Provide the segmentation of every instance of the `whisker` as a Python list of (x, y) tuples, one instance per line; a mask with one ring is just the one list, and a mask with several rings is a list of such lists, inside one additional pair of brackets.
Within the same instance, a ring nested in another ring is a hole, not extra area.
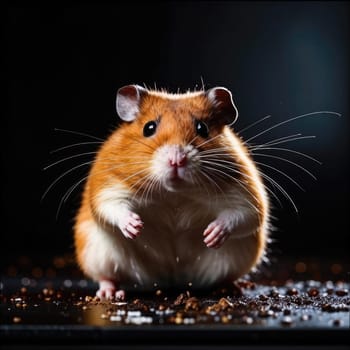
[(54, 127), (54, 131), (64, 132), (73, 134), (87, 137), (100, 141), (104, 142), (104, 140), (103, 139), (86, 133), (74, 131), (65, 129), (55, 128)]
[(146, 204), (148, 200), (148, 196), (150, 195), (150, 200), (152, 203), (153, 197), (154, 190), (153, 192), (154, 186), (157, 180), (157, 176), (156, 175), (152, 175), (149, 180), (148, 188), (146, 193), (145, 200)]
[(259, 150), (276, 150), (290, 152), (296, 154), (297, 154), (304, 157), (309, 159), (319, 164), (319, 165), (323, 165), (321, 164), (323, 163), (313, 157), (310, 156), (304, 153), (290, 149), (285, 148), (273, 147), (261, 147), (263, 148), (259, 148)]
[[(203, 167), (217, 172), (223, 175), (224, 176), (232, 179), (238, 184), (256, 200), (257, 200), (256, 196), (249, 191), (240, 180), (214, 167), (211, 167), (207, 165), (204, 165)], [(254, 204), (253, 204), (249, 201), (248, 201), (253, 208), (258, 212), (260, 212), (259, 211)], [(207, 161), (201, 161), (207, 163), (214, 165), (221, 166), (218, 164), (213, 164)], [(222, 164), (221, 167), (224, 167)], [(227, 168), (226, 166), (225, 168)]]
[[(205, 159), (209, 157), (217, 157), (218, 159), (222, 159), (218, 157), (220, 157), (220, 156), (224, 157), (228, 157), (231, 155), (227, 153), (208, 153), (203, 155), (201, 154), (200, 154), (195, 157), (198, 157), (200, 159), (204, 158)], [(213, 159), (217, 159), (215, 158), (210, 158)]]
[(148, 168), (146, 168), (144, 169), (139, 171), (127, 177), (122, 179), (121, 181), (124, 182), (137, 175), (146, 171), (148, 171)]
[(236, 134), (239, 135), (245, 131), (256, 125), (269, 118), (271, 118), (271, 115), (268, 115), (262, 118), (257, 121), (256, 121), (242, 129), (237, 132)]
[(152, 145), (149, 145), (136, 138), (130, 137), (130, 139), (134, 140), (132, 141), (136, 141), (136, 142), (141, 144), (149, 148), (154, 151), (156, 151), (156, 148), (151, 146)]
[[(133, 184), (129, 187), (129, 190), (131, 190), (135, 188), (139, 183), (145, 181), (149, 176), (150, 178), (150, 174), (147, 174), (143, 176)], [(133, 195), (133, 197), (135, 197), (137, 193), (140, 189), (140, 186)]]
[[(191, 179), (193, 179), (193, 183), (204, 189), (208, 195), (208, 198), (212, 197), (211, 196), (211, 194), (203, 179), (201, 179), (200, 175), (202, 175), (208, 179), (210, 183), (212, 181), (214, 181), (208, 177), (208, 175), (203, 172), (201, 168), (199, 168), (197, 172), (193, 174), (192, 172), (191, 175)], [(215, 195), (215, 197), (217, 202), (217, 193), (215, 190), (216, 197)]]
[[(213, 149), (205, 150), (199, 152), (199, 155), (216, 154), (216, 153), (220, 154), (221, 156), (223, 153), (217, 153), (219, 152), (225, 151), (229, 152), (233, 152), (232, 151), (229, 147), (225, 147), (225, 146), (223, 147), (218, 147)], [(225, 153), (225, 155), (228, 155), (228, 153)]]
[(204, 141), (197, 146), (198, 148), (201, 147), (206, 144), (213, 141), (218, 138), (224, 136), (221, 134), (219, 134), (215, 136), (210, 138), (210, 139)]
[[(148, 190), (151, 182), (153, 178), (152, 174), (145, 174), (147, 175), (143, 177), (142, 180), (141, 186), (139, 186), (138, 191), (141, 189), (142, 189), (142, 192), (140, 197), (139, 200), (141, 203), (144, 202), (146, 203), (147, 201), (147, 197), (146, 193)], [(132, 197), (135, 197), (136, 199), (136, 195)]]
[(89, 175), (84, 177), (70, 187), (69, 188), (62, 197), (59, 203), (59, 205), (56, 214), (56, 220), (58, 219), (59, 213), (63, 204), (66, 203), (66, 202), (71, 195), (75, 189), (76, 188), (89, 177)]
[(259, 165), (264, 166), (273, 170), (283, 175), (296, 185), (299, 188), (303, 191), (305, 192), (304, 188), (302, 188), (298, 182), (297, 182), (292, 178), (284, 172), (274, 167), (264, 163), (260, 162), (254, 162)]
[(309, 171), (300, 165), (294, 162), (281, 157), (276, 156), (267, 154), (259, 153), (251, 153), (255, 156), (259, 156), (271, 158), (278, 159), (291, 164), (299, 168), (309, 175), (310, 176), (315, 180), (317, 180), (317, 178)]
[[(227, 168), (235, 172), (240, 175), (253, 181), (255, 181), (255, 179), (251, 176), (236, 169), (232, 167), (233, 163), (232, 162), (221, 159), (215, 159), (216, 162), (224, 163), (229, 165)], [(270, 193), (277, 201), (280, 205), (282, 208), (282, 204), (279, 199), (273, 191), (267, 186), (263, 183), (263, 185), (266, 191)], [(264, 178), (265, 174), (261, 171), (258, 168), (257, 170), (260, 176)], [(247, 166), (241, 165), (239, 166), (247, 168)]]
[(269, 145), (276, 142), (289, 139), (292, 138), (299, 137), (303, 135), (300, 133), (296, 134), (295, 134), (282, 137), (275, 139), (274, 139), (263, 144), (255, 145), (257, 146), (253, 146), (251, 147), (256, 147), (258, 148)]
[[(114, 158), (101, 158), (104, 159), (110, 159), (115, 161), (118, 160), (118, 161), (120, 160), (127, 159), (125, 160), (134, 159), (143, 159), (144, 161), (145, 157), (146, 156), (140, 156), (142, 155), (136, 156), (124, 156), (124, 157), (118, 154), (118, 156)], [(144, 152), (139, 152), (142, 154), (147, 155), (151, 154), (152, 153)]]
[(192, 144), (198, 137), (198, 135), (197, 135), (187, 144), (191, 145), (192, 145)]
[(329, 114), (338, 116), (342, 116), (339, 113), (330, 111), (316, 111), (318, 112), (314, 112), (308, 113), (291, 118), (276, 124), (262, 131), (245, 141), (245, 143), (247, 143), (256, 138), (278, 127), (288, 123), (308, 116), (320, 114)]
[(44, 193), (41, 198), (41, 202), (45, 198), (47, 194), (56, 183), (65, 176), (77, 169), (86, 165), (90, 165), (95, 161), (90, 161), (78, 165), (70, 169), (62, 174), (57, 178), (51, 184)]
[[(258, 171), (259, 175), (270, 183), (280, 191), (289, 201), (293, 207), (296, 213), (298, 214), (298, 210), (294, 202), (291, 197), (288, 193), (277, 181), (273, 179), (262, 171), (258, 169)], [(282, 204), (278, 198), (274, 193), (274, 192), (270, 190), (267, 186), (264, 186), (266, 190), (267, 190), (276, 198), (278, 202), (281, 206), (282, 208)], [(241, 165), (242, 167), (246, 167), (247, 166)]]
[(81, 157), (87, 155), (96, 154), (99, 152), (84, 152), (86, 153), (77, 154), (72, 156), (66, 157), (51, 164), (43, 168), (44, 171), (52, 167), (65, 161), (79, 157)]
[[(202, 170), (205, 170), (205, 166), (204, 169), (200, 169), (200, 173), (204, 176), (205, 176), (208, 181), (214, 184), (216, 188), (218, 188), (223, 195), (226, 195), (224, 191), (222, 189), (217, 183), (217, 182), (213, 180), (215, 179), (213, 179), (207, 174)], [(207, 188), (208, 194), (210, 197), (210, 193), (208, 189)]]
[[(90, 165), (95, 162), (95, 160), (91, 160), (93, 161), (86, 162), (73, 167), (62, 174), (51, 183), (51, 184), (44, 193), (42, 197), (41, 196), (41, 201), (45, 198), (47, 194), (54, 186), (57, 182), (65, 176), (77, 169), (81, 167), (86, 165)], [(96, 173), (96, 174), (111, 171), (124, 166), (128, 166), (134, 164), (148, 164), (147, 160), (142, 162), (135, 162), (131, 163), (117, 164), (107, 169), (105, 169)], [(110, 163), (105, 163), (108, 164)]]
[(100, 141), (91, 141), (89, 142), (84, 142), (74, 143), (70, 145), (64, 146), (56, 149), (52, 151), (50, 151), (50, 154), (56, 153), (60, 151), (62, 151), (66, 149), (78, 146), (89, 145), (98, 144), (102, 145), (104, 143)]
[[(296, 213), (298, 213), (297, 207), (296, 206), (290, 195), (287, 192), (279, 183), (267, 175), (262, 171), (258, 169), (258, 172), (260, 176), (268, 181), (274, 186), (289, 200), (293, 207)], [(282, 205), (280, 201), (273, 191), (269, 189), (266, 185), (264, 185), (265, 189), (270, 193), (271, 193), (281, 206), (282, 208)], [(251, 177), (246, 174), (239, 172), (240, 173), (244, 176), (246, 176), (251, 179), (253, 178)], [(248, 166), (242, 165), (239, 166), (243, 167), (247, 167)]]
[[(284, 140), (277, 142), (273, 142), (265, 144), (262, 144), (261, 147), (264, 147), (265, 145), (270, 146), (278, 145), (280, 144), (289, 142), (298, 140), (307, 139), (316, 138), (316, 136), (312, 135), (308, 135), (310, 136), (304, 136), (292, 138)], [(255, 149), (253, 148), (259, 149), (260, 147), (260, 145), (256, 145), (258, 146), (247, 147)]]
[[(273, 190), (268, 187), (267, 184), (263, 183), (263, 185), (266, 191), (270, 193), (276, 200), (280, 206), (282, 209), (283, 207), (283, 206), (280, 200), (276, 194), (275, 194)], [(260, 177), (265, 178), (264, 175), (265, 175), (262, 171), (258, 170), (259, 176), (262, 176)], [(272, 186), (274, 186), (273, 183)]]
[(143, 176), (132, 185), (129, 189), (130, 190), (134, 189), (137, 186), (141, 183), (141, 184), (138, 189), (134, 192), (132, 196), (132, 200), (136, 200), (136, 197), (137, 195), (140, 191), (142, 188), (141, 200), (140, 200), (142, 203), (142, 197), (145, 190), (144, 185), (152, 176), (151, 174), (145, 174), (147, 175)]
[[(68, 189), (62, 197), (59, 204), (58, 209), (56, 213), (56, 220), (58, 217), (59, 213), (62, 206), (69, 198), (75, 189), (84, 181), (89, 177), (89, 173), (88, 175), (83, 177), (70, 187)], [(95, 175), (98, 174), (109, 172), (121, 166), (120, 164), (119, 164), (97, 172), (96, 173)], [(44, 194), (42, 198), (43, 199), (46, 194), (49, 190), (51, 188), (47, 188), (49, 189)], [(59, 178), (55, 180), (58, 182)], [(90, 162), (88, 163), (93, 163), (94, 161)], [(74, 170), (73, 168), (69, 170)], [(85, 164), (81, 164), (81, 166), (83, 165)], [(64, 174), (62, 174), (63, 178)], [(54, 184), (53, 182), (52, 187)]]
[(71, 144), (63, 147), (61, 147), (52, 151), (50, 151), (50, 154), (52, 154), (60, 151), (66, 149), (82, 145), (98, 144), (102, 144), (104, 143), (99, 141), (96, 141), (92, 142), (84, 142)]
[(291, 197), (283, 187), (276, 181), (264, 173), (262, 172), (260, 172), (261, 176), (271, 183), (272, 185), (276, 186), (279, 191), (289, 200), (293, 207), (296, 213), (298, 213), (298, 210), (294, 202)]

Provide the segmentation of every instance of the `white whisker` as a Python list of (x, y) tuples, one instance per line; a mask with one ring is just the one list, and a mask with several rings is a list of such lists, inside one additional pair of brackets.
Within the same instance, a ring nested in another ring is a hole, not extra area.
[(56, 183), (65, 176), (77, 169), (83, 166), (92, 164), (93, 162), (94, 161), (90, 161), (78, 165), (70, 169), (62, 174), (54, 181), (51, 184), (44, 193), (41, 198), (41, 201), (45, 198), (47, 194)]
[(144, 168), (146, 169), (143, 169), (133, 174), (132, 174), (129, 176), (120, 180), (120, 181), (124, 182), (135, 176), (139, 175), (139, 174), (144, 172), (149, 170), (147, 169), (149, 168)]
[[(79, 180), (68, 189), (62, 197), (59, 204), (58, 209), (56, 213), (56, 220), (57, 218), (60, 210), (62, 206), (69, 198), (75, 189), (84, 181), (90, 176), (88, 175), (86, 176), (85, 176)], [(113, 170), (120, 167), (120, 165), (116, 165), (106, 169), (102, 170), (95, 173), (95, 175), (112, 171)], [(49, 190), (48, 188), (47, 192)]]
[(86, 142), (76, 143), (61, 147), (52, 151), (50, 151), (50, 154), (56, 153), (65, 149), (67, 149), (78, 146), (83, 145), (99, 144), (103, 144), (103, 142), (98, 141), (95, 141), (91, 142)]
[[(251, 176), (234, 168), (231, 168), (231, 170), (250, 180), (255, 181), (255, 179)], [(269, 192), (277, 201), (280, 205), (282, 208), (282, 204), (281, 202), (277, 196), (269, 187), (264, 184), (263, 185), (267, 192)], [(232, 162), (221, 159), (215, 159), (215, 162), (218, 162), (230, 165), (234, 164)], [(263, 178), (265, 178), (265, 174), (262, 171), (258, 170), (259, 175)], [(241, 164), (240, 167), (249, 168), (246, 166)]]
[(248, 148), (253, 149), (259, 149), (260, 147), (269, 146), (279, 145), (279, 144), (291, 142), (293, 141), (307, 139), (316, 138), (316, 136), (312, 135), (308, 135), (310, 136), (303, 136), (299, 137), (291, 138), (284, 140), (283, 140), (276, 142), (272, 142), (260, 145), (252, 146), (248, 146)]
[(238, 131), (236, 134), (239, 135), (245, 131), (258, 124), (267, 119), (271, 117), (271, 115), (268, 115), (260, 119)]
[(311, 160), (319, 164), (320, 165), (322, 165), (322, 162), (304, 153), (290, 149), (285, 148), (273, 147), (261, 147), (263, 148), (259, 148), (259, 150), (276, 150), (289, 152), (302, 156)]
[(218, 138), (224, 136), (221, 134), (219, 134), (215, 136), (210, 138), (210, 139), (204, 141), (198, 145), (197, 144), (197, 148), (199, 148), (208, 143), (213, 141)]
[(276, 124), (261, 132), (260, 132), (252, 137), (245, 141), (245, 143), (247, 143), (256, 138), (270, 131), (271, 130), (290, 122), (309, 116), (320, 114), (329, 114), (338, 116), (342, 116), (339, 113), (330, 111), (316, 111), (318, 112), (314, 112), (308, 113), (291, 118)]
[[(232, 179), (238, 184), (247, 192), (251, 195), (250, 196), (256, 200), (257, 200), (256, 196), (250, 192), (242, 182), (238, 179), (217, 168), (206, 165), (203, 165), (203, 168), (209, 169), (213, 171), (217, 172), (221, 174), (225, 177), (227, 177)], [(214, 162), (206, 161), (201, 160), (203, 161), (200, 162), (207, 163), (213, 165), (224, 167), (225, 167), (226, 170), (228, 168), (224, 166), (219, 164), (215, 164)], [(259, 211), (254, 204), (247, 200), (252, 207), (258, 212), (260, 212)]]
[(197, 135), (189, 142), (188, 143), (189, 145), (193, 145), (192, 144), (198, 137), (198, 135)]
[[(134, 138), (130, 137), (133, 141), (137, 141), (136, 142), (141, 144), (149, 148), (153, 151), (157, 151), (155, 150), (157, 149), (148, 144), (141, 141), (141, 140)], [(160, 145), (155, 144), (158, 146)]]
[[(279, 191), (289, 200), (293, 207), (296, 213), (298, 213), (298, 210), (294, 202), (291, 197), (283, 187), (276, 181), (261, 171), (259, 171), (259, 173), (262, 177), (268, 181), (274, 186), (276, 186)], [(280, 202), (277, 197), (274, 197), (278, 200), (279, 204)], [(273, 193), (272, 191), (271, 193)], [(266, 188), (267, 190), (267, 187)]]
[(252, 146), (252, 147), (256, 147), (259, 148), (265, 146), (267, 146), (273, 143), (288, 139), (302, 136), (302, 134), (300, 133), (296, 134), (295, 134), (282, 137), (275, 139), (274, 139), (263, 144), (257, 145), (256, 146)]
[(86, 133), (74, 131), (65, 129), (55, 128), (54, 131), (64, 132), (74, 134), (76, 135), (88, 137), (96, 140), (104, 142), (104, 140), (100, 138)]
[[(225, 194), (225, 193), (222, 189), (213, 178), (212, 178), (204, 171), (202, 170), (205, 170), (205, 166), (204, 169), (200, 169), (201, 176), (202, 174), (209, 182), (214, 184), (216, 189), (217, 187), (224, 196)], [(210, 194), (208, 190), (208, 194), (210, 197)]]
[[(233, 152), (232, 151), (230, 148), (226, 147), (220, 147), (216, 148), (209, 150), (200, 151), (199, 154), (200, 156), (204, 155), (213, 154), (226, 155), (226, 156), (230, 154), (229, 152)], [(221, 151), (226, 151), (229, 153), (220, 153), (218, 152), (223, 152)]]
[(300, 165), (294, 162), (281, 157), (267, 154), (260, 153), (256, 153), (252, 152), (253, 155), (255, 156), (259, 156), (271, 158), (278, 159), (291, 164), (299, 168), (309, 175), (310, 176), (315, 180), (317, 180), (317, 178), (309, 171)]
[(69, 188), (62, 197), (59, 203), (59, 205), (56, 214), (56, 220), (58, 219), (59, 213), (63, 204), (66, 202), (71, 195), (75, 189), (76, 188), (90, 176), (85, 176)]
[(264, 163), (260, 162), (254, 162), (259, 165), (264, 166), (273, 170), (281, 174), (287, 178), (292, 182), (299, 188), (303, 191), (305, 192), (304, 188), (301, 187), (299, 183), (298, 183), (292, 178), (284, 172), (274, 167)]
[(46, 170), (52, 167), (65, 161), (79, 157), (80, 157), (93, 154), (97, 154), (97, 152), (84, 152), (86, 153), (82, 153), (67, 157), (66, 157), (51, 164), (43, 168), (43, 170)]
[[(149, 196), (150, 196), (150, 200), (152, 203), (152, 196), (153, 184), (157, 179), (158, 178), (154, 175), (150, 175), (149, 178), (149, 180), (145, 187), (141, 197), (141, 202), (143, 202), (143, 200), (146, 204), (148, 201)], [(144, 201), (143, 199), (144, 197)]]

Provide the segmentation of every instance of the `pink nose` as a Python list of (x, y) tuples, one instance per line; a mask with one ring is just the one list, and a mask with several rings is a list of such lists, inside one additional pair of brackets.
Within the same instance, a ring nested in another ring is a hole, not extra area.
[(187, 161), (187, 157), (185, 152), (180, 147), (175, 145), (176, 146), (174, 146), (170, 148), (168, 153), (169, 165), (173, 167), (182, 167), (186, 165)]

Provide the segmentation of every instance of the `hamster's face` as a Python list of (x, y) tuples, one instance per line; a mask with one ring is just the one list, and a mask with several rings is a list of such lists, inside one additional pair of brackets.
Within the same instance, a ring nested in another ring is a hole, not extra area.
[(232, 101), (230, 92), (223, 88), (216, 88), (205, 92), (203, 91), (178, 95), (149, 91), (139, 87), (129, 86), (123, 91), (119, 90), (117, 100), (117, 112), (126, 121), (116, 133), (122, 139), (125, 152), (125, 161), (129, 163), (130, 180), (128, 185), (138, 190), (143, 187), (143, 192), (164, 189), (168, 191), (179, 191), (195, 186), (213, 186), (224, 179), (226, 173), (233, 173), (234, 163), (232, 152), (228, 152), (227, 145), (223, 132), (226, 125), (233, 122), (237, 116), (237, 111)]

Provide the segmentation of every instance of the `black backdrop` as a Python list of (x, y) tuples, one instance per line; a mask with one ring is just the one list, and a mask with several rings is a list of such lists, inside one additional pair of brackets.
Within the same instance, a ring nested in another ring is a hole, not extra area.
[(49, 2), (47, 6), (33, 2), (23, 3), (11, 2), (7, 9), (4, 33), (5, 46), (3, 73), (7, 76), (8, 108), (2, 119), (2, 234), (1, 255), (10, 259), (19, 255), (48, 256), (72, 251), (72, 221), (79, 201), (80, 187), (75, 191), (56, 217), (57, 208), (64, 192), (76, 181), (83, 177), (87, 169), (74, 171), (58, 181), (41, 203), (40, 198), (47, 188), (59, 175), (91, 157), (74, 158), (42, 172), (43, 167), (61, 158), (81, 152), (93, 152), (97, 147), (87, 146), (50, 154), (53, 149), (77, 142), (86, 142), (90, 139), (53, 130), (59, 128), (88, 133), (104, 139), (118, 122), (114, 107), (116, 90), (123, 85), (135, 83), (168, 88), (172, 92), (200, 87), (202, 78), (207, 87), (222, 85), (231, 89), (240, 113), (235, 129), (239, 130), (270, 113), (272, 117), (242, 134), (246, 139), (276, 123), (304, 113), (327, 110), (341, 113), (342, 117), (319, 115), (300, 119), (267, 132), (253, 141), (259, 143), (292, 134), (316, 135), (316, 139), (308, 139), (281, 145), (310, 155), (323, 162), (321, 166), (304, 157), (285, 152), (270, 153), (297, 162), (315, 174), (317, 182), (295, 165), (272, 158), (256, 158), (287, 173), (304, 187), (305, 193), (279, 173), (267, 167), (260, 166), (289, 192), (299, 210), (297, 215), (288, 201), (277, 191), (282, 207), (274, 200), (275, 231), (272, 256), (299, 256), (329, 257), (341, 261), (347, 258), (348, 248), (345, 242), (349, 213), (349, 153), (348, 146), (349, 124), (348, 82), (349, 64), (349, 4), (344, 2), (171, 2), (114, 4), (100, 1), (75, 3)]

